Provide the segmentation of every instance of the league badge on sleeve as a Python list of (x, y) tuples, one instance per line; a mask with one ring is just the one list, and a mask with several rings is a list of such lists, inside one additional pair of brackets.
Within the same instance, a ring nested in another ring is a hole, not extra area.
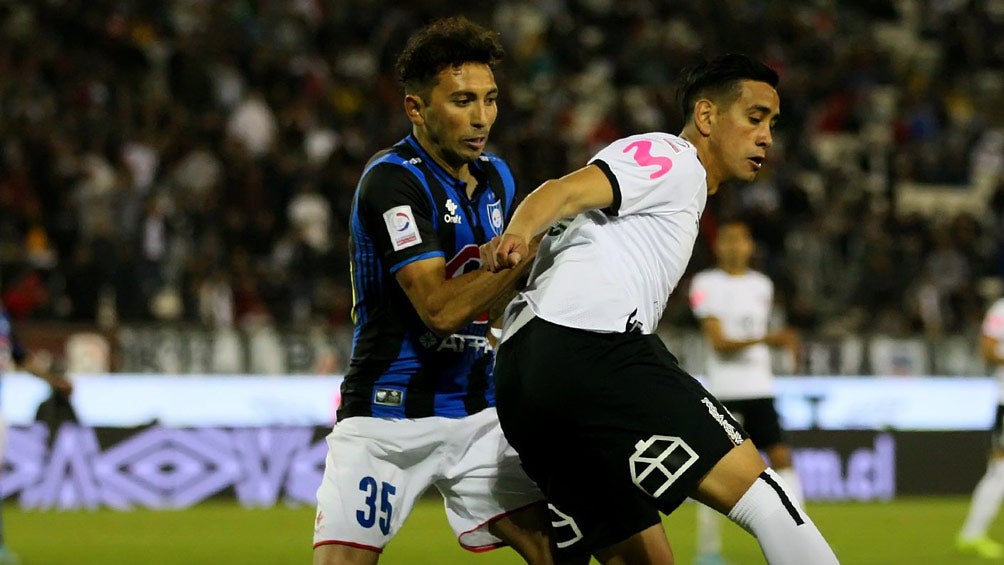
[(398, 251), (421, 243), (422, 241), (415, 218), (410, 206), (406, 205), (402, 205), (387, 210), (383, 215), (394, 251)]
[(489, 213), (490, 223), (495, 236), (501, 236), (504, 228), (503, 221), (502, 205), (500, 200), (496, 200), (494, 203), (490, 203), (487, 208)]

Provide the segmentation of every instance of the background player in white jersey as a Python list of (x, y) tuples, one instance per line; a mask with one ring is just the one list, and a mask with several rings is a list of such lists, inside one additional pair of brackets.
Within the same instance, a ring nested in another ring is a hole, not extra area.
[(981, 352), (987, 363), (993, 366), (999, 389), (999, 399), (991, 435), (991, 446), (987, 470), (975, 488), (967, 517), (955, 543), (960, 552), (989, 559), (999, 559), (1004, 557), (1004, 545), (987, 537), (987, 530), (997, 514), (1004, 498), (1004, 298), (997, 300), (987, 312), (982, 325)]
[(779, 113), (776, 72), (744, 55), (727, 55), (699, 65), (687, 74), (681, 90), (685, 125), (680, 136), (657, 132), (635, 135), (611, 143), (580, 170), (542, 184), (522, 202), (502, 236), (482, 247), (482, 256), (492, 270), (516, 267), (528, 256), (530, 239), (562, 220), (541, 243), (527, 287), (508, 307), (495, 369), (498, 415), (507, 438), (520, 454), (523, 465), (548, 498), (559, 557), (586, 560), (592, 554), (604, 563), (674, 563), (658, 512), (670, 513), (690, 496), (718, 510), (756, 536), (770, 564), (836, 564), (832, 550), (779, 477), (767, 467), (737, 421), (693, 377), (684, 372), (654, 332), (668, 298), (688, 264), (706, 198), (727, 181), (753, 181), (772, 143), (772, 126)]
[[(770, 332), (769, 324), (773, 306), (773, 283), (767, 276), (750, 268), (755, 246), (748, 224), (740, 220), (727, 220), (719, 224), (714, 245), (718, 268), (702, 271), (693, 278), (690, 289), (690, 301), (694, 314), (700, 321), (707, 345), (705, 378), (707, 387), (743, 426), (756, 446), (766, 453), (771, 466), (784, 481), (799, 501), (803, 499), (798, 477), (793, 468), (790, 447), (785, 443), (774, 403), (774, 388), (770, 347), (783, 347), (793, 356), (797, 356), (797, 334), (788, 327)], [(698, 565), (710, 565), (723, 562), (720, 556), (721, 542), (717, 512), (701, 504), (698, 509)]]

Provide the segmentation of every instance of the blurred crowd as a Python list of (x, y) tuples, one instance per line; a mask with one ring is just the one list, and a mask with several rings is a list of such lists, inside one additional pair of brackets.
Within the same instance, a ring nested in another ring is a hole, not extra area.
[[(348, 324), (351, 305), (346, 228), (355, 184), (368, 157), (409, 133), (392, 65), (408, 34), (434, 17), (453, 14), (454, 2), (369, 0), (168, 0), (153, 3), (104, 0), (9, 0), (0, 5), (0, 279), (5, 305), (17, 319), (85, 321), (104, 325), (152, 321), (181, 321), (211, 326)], [(605, 142), (639, 131), (680, 131), (673, 78), (700, 57), (741, 50), (766, 60), (781, 73), (782, 116), (770, 162), (753, 186), (724, 190), (710, 200), (690, 272), (709, 266), (716, 219), (739, 214), (751, 220), (759, 249), (758, 266), (776, 280), (785, 317), (808, 332), (831, 334), (860, 331), (934, 335), (972, 331), (1004, 268), (1004, 0), (879, 0), (790, 2), (786, 0), (498, 0), (463, 8), (467, 16), (500, 31), (508, 56), (498, 75), (502, 107), (489, 147), (508, 159), (525, 188), (578, 167)], [(976, 211), (926, 214), (901, 211), (897, 192), (909, 184), (950, 185), (984, 199)], [(663, 322), (692, 323), (679, 291)]]

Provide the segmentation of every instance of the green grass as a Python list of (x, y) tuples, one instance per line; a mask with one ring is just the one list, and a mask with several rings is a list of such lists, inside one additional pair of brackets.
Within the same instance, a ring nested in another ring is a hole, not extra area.
[[(249, 564), (277, 565), (310, 563), (313, 509), (304, 507), (251, 510), (224, 503), (211, 503), (180, 511), (25, 512), (11, 505), (4, 506), (4, 520), (8, 545), (19, 554), (24, 565), (148, 564), (153, 565)], [(961, 558), (953, 552), (952, 540), (964, 517), (968, 500), (962, 497), (901, 499), (887, 504), (809, 504), (809, 513), (833, 546), (844, 565), (955, 564), (982, 563), (977, 560)], [(400, 533), (387, 548), (381, 563), (387, 565), (455, 564), (493, 565), (521, 563), (512, 550), (504, 549), (473, 555), (459, 548), (449, 528), (439, 502), (431, 498), (420, 503)], [(692, 563), (694, 552), (694, 505), (687, 504), (664, 521), (679, 565)], [(723, 524), (725, 556), (737, 565), (765, 563), (754, 540), (729, 522)], [(991, 535), (1004, 541), (1004, 519), (991, 530)]]

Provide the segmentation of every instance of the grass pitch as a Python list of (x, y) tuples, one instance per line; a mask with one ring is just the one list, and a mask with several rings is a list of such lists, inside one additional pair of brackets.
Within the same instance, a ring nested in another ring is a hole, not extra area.
[[(3, 518), (8, 546), (20, 555), (23, 565), (165, 565), (240, 564), (265, 565), (310, 564), (313, 508), (245, 509), (229, 503), (210, 503), (179, 511), (143, 511), (25, 512), (10, 504), (5, 505)], [(953, 548), (953, 538), (963, 519), (969, 502), (965, 497), (900, 499), (889, 503), (809, 504), (809, 512), (845, 565), (971, 564), (990, 562), (958, 557)], [(478, 565), (517, 564), (522, 562), (510, 548), (480, 554), (467, 553), (456, 544), (438, 500), (432, 498), (421, 501), (399, 535), (385, 549), (381, 565), (468, 564)], [(693, 561), (695, 545), (695, 504), (687, 504), (664, 521), (679, 565), (689, 565)], [(734, 525), (723, 520), (724, 554), (734, 565), (765, 563), (754, 540)], [(991, 530), (991, 536), (1004, 541), (1004, 519)]]

